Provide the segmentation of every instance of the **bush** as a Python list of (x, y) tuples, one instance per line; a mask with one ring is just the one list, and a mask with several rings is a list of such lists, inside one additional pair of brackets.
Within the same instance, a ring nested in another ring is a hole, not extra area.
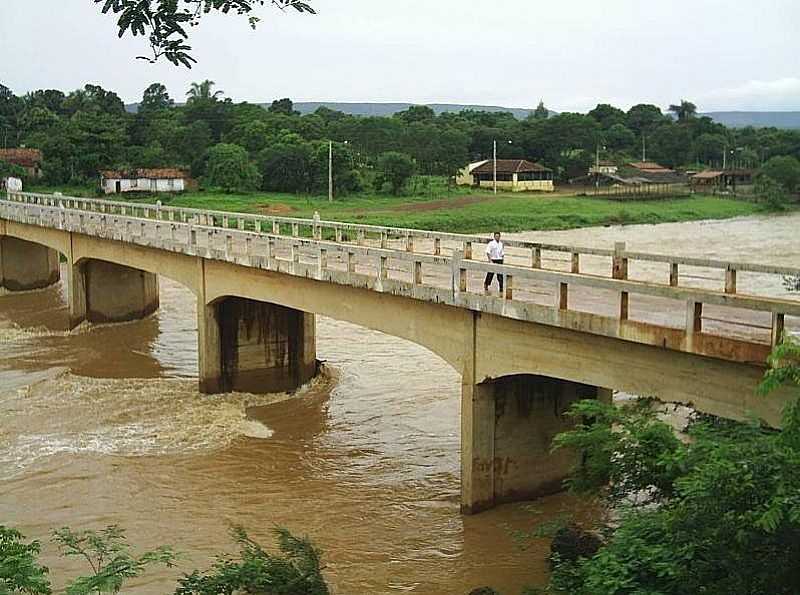
[(761, 175), (757, 178), (754, 190), (765, 210), (772, 211), (782, 211), (788, 209), (789, 200), (789, 196), (786, 190), (782, 185), (772, 178), (766, 175)]
[(51, 588), (47, 577), (48, 569), (38, 563), (37, 559), (40, 552), (40, 544), (34, 541), (27, 544), (23, 542), (24, 536), (17, 531), (0, 525), (0, 594), (23, 593), (29, 595), (47, 595), (51, 593)]
[(384, 185), (388, 184), (393, 194), (397, 195), (401, 193), (410, 179), (416, 171), (416, 167), (412, 159), (406, 154), (392, 151), (385, 153), (379, 158), (378, 165), (378, 175), (376, 179), (376, 184), (381, 190)]
[(221, 188), (227, 192), (234, 191), (253, 190), (259, 187), (261, 177), (255, 165), (250, 162), (248, 154), (245, 149), (237, 145), (220, 143), (209, 149), (205, 181), (208, 186)]
[(769, 159), (761, 168), (761, 173), (777, 182), (788, 192), (795, 192), (800, 186), (800, 161), (796, 158), (792, 156), (776, 156)]

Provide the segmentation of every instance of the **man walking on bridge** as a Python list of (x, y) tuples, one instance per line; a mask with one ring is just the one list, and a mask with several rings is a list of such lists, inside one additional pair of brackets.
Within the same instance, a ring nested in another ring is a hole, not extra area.
[[(504, 246), (500, 239), (501, 235), (500, 232), (494, 232), (494, 238), (488, 244), (486, 250), (486, 254), (490, 262), (496, 264), (504, 264)], [(488, 272), (485, 279), (484, 286), (485, 293), (489, 294), (489, 288), (492, 282), (494, 275), (492, 272)], [(498, 273), (497, 276), (500, 292), (502, 295), (504, 282), (504, 276)]]

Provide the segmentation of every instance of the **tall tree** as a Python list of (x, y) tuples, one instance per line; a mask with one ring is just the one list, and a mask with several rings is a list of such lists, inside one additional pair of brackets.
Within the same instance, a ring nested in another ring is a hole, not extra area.
[(169, 95), (165, 86), (160, 83), (153, 83), (145, 89), (139, 108), (139, 112), (144, 113), (150, 113), (174, 107), (174, 101)]
[(291, 116), (294, 115), (299, 115), (299, 112), (296, 112), (293, 108), (293, 103), (291, 99), (287, 98), (282, 98), (284, 99), (274, 100), (268, 109), (271, 113), (278, 113)]
[(216, 82), (207, 79), (201, 82), (193, 82), (186, 94), (188, 98), (188, 102), (199, 101), (216, 101), (225, 94), (223, 90), (212, 91), (216, 84)]
[(672, 112), (677, 118), (680, 123), (685, 123), (697, 116), (697, 108), (695, 104), (686, 100), (681, 100), (678, 105), (673, 104), (669, 106), (668, 111)]
[(540, 101), (536, 109), (532, 112), (531, 117), (537, 120), (546, 120), (549, 116), (549, 110), (545, 106), (543, 100)]

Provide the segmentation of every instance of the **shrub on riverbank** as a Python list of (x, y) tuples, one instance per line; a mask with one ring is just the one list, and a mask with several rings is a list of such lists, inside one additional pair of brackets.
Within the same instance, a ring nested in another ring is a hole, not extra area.
[[(787, 407), (782, 431), (774, 431), (755, 424), (743, 424), (700, 417), (687, 428), (689, 442), (675, 440), (669, 427), (643, 406), (621, 409), (588, 400), (575, 405), (571, 413), (581, 420), (575, 429), (557, 437), (556, 446), (574, 448), (582, 453), (584, 463), (576, 469), (570, 486), (578, 491), (603, 494), (619, 513), (614, 526), (604, 526), (605, 543), (596, 555), (557, 564), (548, 592), (575, 595), (632, 595), (638, 593), (727, 595), (734, 593), (745, 595), (794, 595), (800, 591), (800, 476), (796, 472), (800, 465), (800, 404)], [(765, 393), (787, 382), (800, 387), (800, 345), (787, 340), (775, 352), (762, 387)]]

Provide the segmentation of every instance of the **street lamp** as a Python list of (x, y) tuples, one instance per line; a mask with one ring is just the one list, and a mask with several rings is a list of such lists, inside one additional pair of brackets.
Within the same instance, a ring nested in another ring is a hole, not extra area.
[[(495, 139), (493, 142), (493, 184), (494, 194), (497, 194), (497, 142)], [(514, 143), (509, 139), (507, 142), (509, 145)]]
[[(333, 141), (331, 140), (329, 141), (328, 170), (328, 198), (329, 202), (333, 202)], [(346, 145), (350, 143), (346, 140), (342, 143)]]

